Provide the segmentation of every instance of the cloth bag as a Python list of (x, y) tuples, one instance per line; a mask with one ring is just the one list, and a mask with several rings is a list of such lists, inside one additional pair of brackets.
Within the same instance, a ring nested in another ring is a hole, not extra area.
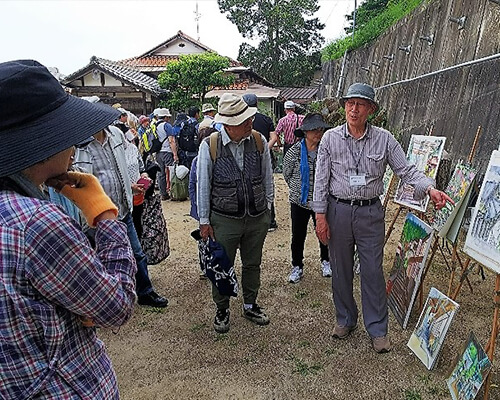
[(221, 295), (237, 297), (239, 288), (233, 264), (227, 255), (222, 245), (210, 238), (207, 240), (202, 240), (199, 228), (191, 233), (191, 236), (198, 241), (198, 245), (200, 256), (200, 267), (207, 277), (218, 290)]
[(173, 172), (171, 175), (170, 186), (170, 196), (173, 201), (182, 201), (186, 200), (189, 196), (189, 189), (188, 191), (189, 183), (189, 169), (183, 166), (174, 165)]
[(157, 264), (164, 260), (169, 256), (170, 252), (168, 233), (166, 221), (163, 214), (161, 198), (158, 193), (148, 197), (146, 197), (143, 204), (143, 211), (141, 220), (143, 228), (143, 233), (140, 239), (141, 245), (144, 252), (147, 256), (148, 264), (152, 265)]

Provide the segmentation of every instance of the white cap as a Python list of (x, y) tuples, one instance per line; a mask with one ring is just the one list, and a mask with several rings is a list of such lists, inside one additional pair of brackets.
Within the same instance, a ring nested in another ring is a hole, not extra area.
[(290, 101), (285, 101), (284, 106), (285, 110), (286, 109), (296, 108), (294, 107), (296, 106), (294, 102), (289, 100)]

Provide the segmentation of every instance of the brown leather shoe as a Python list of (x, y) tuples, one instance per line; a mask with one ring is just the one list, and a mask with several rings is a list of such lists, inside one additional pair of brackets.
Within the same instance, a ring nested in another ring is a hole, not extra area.
[(386, 336), (382, 336), (380, 337), (373, 337), (372, 340), (372, 345), (374, 350), (378, 353), (387, 353), (391, 351), (392, 347), (389, 338)]
[(357, 329), (357, 325), (350, 327), (346, 326), (336, 325), (334, 328), (332, 336), (337, 339), (343, 339), (349, 336), (351, 332), (352, 332)]

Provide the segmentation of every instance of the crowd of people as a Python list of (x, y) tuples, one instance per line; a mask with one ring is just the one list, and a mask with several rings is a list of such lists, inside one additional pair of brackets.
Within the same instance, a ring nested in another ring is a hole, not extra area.
[[(96, 327), (119, 327), (129, 319), (136, 300), (142, 306), (166, 307), (169, 301), (155, 290), (148, 273), (148, 264), (160, 262), (169, 255), (168, 235), (161, 205), (170, 198), (170, 167), (181, 164), (190, 170), (191, 215), (198, 220), (200, 241), (218, 241), (233, 265), (238, 248), (241, 260), (242, 316), (257, 325), (268, 325), (271, 319), (258, 302), (263, 246), (268, 232), (277, 228), (274, 209), (273, 148), (284, 140), (283, 175), (289, 187), (291, 230), (291, 284), (299, 283), (304, 273), (304, 248), (308, 222), (312, 218), (320, 249), (319, 265), (322, 276), (331, 279), (336, 318), (332, 337), (345, 340), (357, 326), (358, 310), (353, 295), (353, 267), (354, 245), (359, 253), (363, 320), (374, 350), (380, 354), (392, 350), (388, 335), (388, 313), (382, 264), (384, 241), (384, 211), (379, 198), (386, 164), (405, 182), (414, 186), (417, 199), (428, 195), (439, 209), (452, 199), (434, 187), (435, 183), (407, 162), (403, 149), (390, 133), (367, 122), (378, 106), (372, 86), (356, 82), (340, 100), (346, 112), (346, 124), (331, 128), (318, 112), (299, 116), (292, 101), (284, 102), (286, 114), (275, 127), (271, 119), (258, 111), (258, 96), (227, 93), (220, 97), (217, 110), (210, 104), (202, 104), (203, 121), (197, 106), (178, 114), (172, 124), (170, 110), (158, 107), (150, 116), (135, 117), (121, 107), (114, 108), (68, 95), (45, 67), (32, 59), (0, 63), (0, 136), (2, 140), (0, 172), (0, 356), (0, 398), (77, 398), (108, 399), (119, 397), (115, 375), (103, 345), (96, 335)], [(212, 296), (216, 309), (213, 326), (217, 334), (230, 331), (230, 296), (221, 293), (213, 283)]]

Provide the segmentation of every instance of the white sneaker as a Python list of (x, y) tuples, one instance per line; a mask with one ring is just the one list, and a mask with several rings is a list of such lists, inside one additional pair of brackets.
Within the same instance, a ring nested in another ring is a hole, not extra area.
[(322, 271), (322, 276), (325, 277), (330, 277), (332, 276), (332, 272), (331, 267), (329, 261), (324, 260), (324, 261), (321, 262), (322, 266), (321, 265)]
[(289, 276), (289, 282), (292, 283), (298, 283), (301, 279), (303, 275), (303, 271), (300, 267), (296, 266), (293, 266), (292, 270)]

